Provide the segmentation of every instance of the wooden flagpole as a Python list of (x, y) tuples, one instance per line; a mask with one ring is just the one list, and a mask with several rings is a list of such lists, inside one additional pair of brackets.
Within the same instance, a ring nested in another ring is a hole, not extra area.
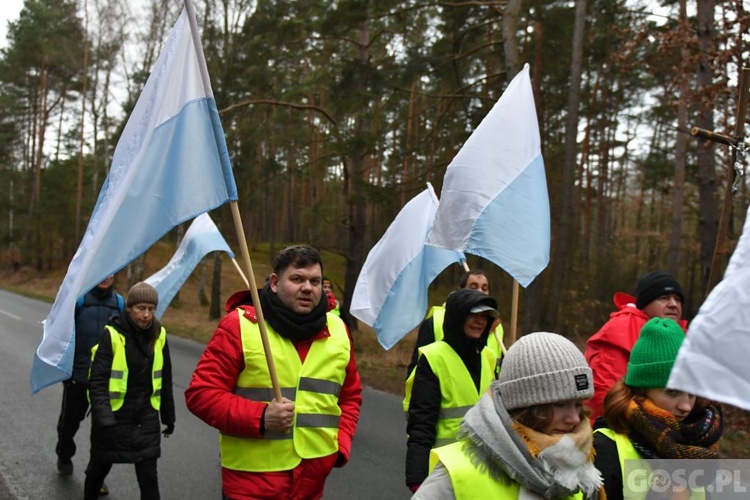
[(240, 247), (240, 251), (247, 271), (247, 277), (254, 307), (257, 315), (259, 329), (262, 343), (266, 357), (267, 364), (275, 398), (279, 402), (283, 401), (276, 372), (275, 365), (270, 346), (263, 313), (258, 292), (248, 248), (237, 201), (230, 201), (230, 205)]
[(508, 347), (512, 346), (516, 339), (517, 333), (518, 305), (519, 301), (520, 289), (520, 285), (515, 279), (513, 280), (512, 297), (511, 316), (509, 338), (507, 342)]
[[(262, 343), (264, 350), (270, 377), (276, 401), (281, 402), (282, 398), (268, 336), (249, 253), (237, 201), (229, 201), (240, 247), (240, 251), (246, 270), (246, 277), (249, 281), (249, 287), (257, 317)], [(205, 58), (198, 33), (199, 33), (194, 9), (191, 0), (183, 0), (187, 12), (191, 30), (191, 34), (195, 51), (200, 63), (202, 83), (206, 92), (211, 93), (210, 79), (206, 67)]]
[(248, 280), (245, 274), (237, 262), (236, 259), (232, 258), (231, 260), (237, 271), (240, 275), (247, 288), (250, 289), (250, 285)]

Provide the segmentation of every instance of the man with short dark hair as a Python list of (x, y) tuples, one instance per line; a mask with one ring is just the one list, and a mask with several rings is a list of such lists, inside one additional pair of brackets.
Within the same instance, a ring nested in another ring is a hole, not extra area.
[(227, 315), (222, 319), (199, 361), (185, 395), (188, 409), (202, 420), (219, 430), (222, 468), (222, 486), (224, 498), (243, 499), (317, 499), (322, 497), (325, 480), (334, 466), (341, 467), (348, 461), (353, 437), (359, 416), (362, 389), (348, 332), (340, 318), (328, 311), (328, 304), (322, 286), (323, 262), (318, 251), (306, 244), (283, 249), (275, 259), (269, 283), (258, 292), (282, 396), (281, 402), (275, 399), (260, 334), (257, 314), (249, 291), (236, 292), (226, 303)]
[(656, 317), (676, 320), (685, 331), (688, 323), (681, 319), (684, 297), (681, 285), (672, 274), (662, 271), (653, 271), (640, 277), (637, 282), (635, 297), (622, 292), (615, 293), (614, 300), (618, 310), (610, 314), (610, 318), (597, 333), (590, 337), (586, 343), (585, 356), (593, 371), (595, 395), (585, 403), (592, 409), (592, 420), (602, 414), (604, 397), (615, 382), (625, 375), (631, 350), (638, 338), (641, 329), (649, 319)]
[[(443, 321), (445, 314), (445, 305), (432, 307), (419, 327), (417, 341), (413, 351), (411, 360), (407, 368), (407, 379), (417, 364), (419, 356), (419, 348), (423, 347), (443, 338)], [(480, 269), (474, 269), (463, 274), (459, 281), (459, 289), (470, 289), (478, 291), (486, 295), (490, 295), (490, 283), (484, 271)], [(492, 349), (498, 359), (502, 357), (502, 342), (504, 333), (502, 325), (498, 318), (486, 344)]]

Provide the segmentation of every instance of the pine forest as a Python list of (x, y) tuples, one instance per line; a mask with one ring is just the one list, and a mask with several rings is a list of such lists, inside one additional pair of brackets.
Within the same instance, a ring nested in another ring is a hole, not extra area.
[[(519, 331), (547, 330), (583, 334), (595, 331), (611, 310), (614, 291), (632, 292), (638, 275), (657, 268), (674, 272), (686, 290), (685, 317), (694, 316), (712, 283), (712, 262), (717, 251), (719, 278), (741, 231), (748, 202), (748, 181), (741, 177), (736, 193), (727, 198), (725, 186), (733, 181), (734, 160), (744, 171), (743, 148), (691, 136), (693, 126), (735, 137), (744, 137), (745, 116), (738, 116), (742, 69), (749, 62), (750, 18), (742, 1), (632, 0), (403, 0), (194, 0), (206, 58), (239, 192), (239, 206), (250, 246), (261, 241), (277, 251), (290, 242), (305, 242), (342, 257), (343, 304), (348, 304), (365, 257), (405, 203), (431, 183), (439, 195), (447, 165), (526, 62), (530, 65), (552, 212), (551, 265), (523, 292)], [(182, 8), (181, 1), (25, 0), (20, 16), (8, 25), (7, 43), (0, 53), (0, 267), (30, 266), (40, 271), (65, 268), (76, 250), (107, 173), (118, 137), (168, 33)], [(493, 264), (470, 258), (471, 266), (485, 268), (507, 311), (512, 279)], [(211, 213), (232, 248), (238, 248), (228, 206)], [(461, 271), (458, 267), (439, 277), (443, 287), (453, 287)]]

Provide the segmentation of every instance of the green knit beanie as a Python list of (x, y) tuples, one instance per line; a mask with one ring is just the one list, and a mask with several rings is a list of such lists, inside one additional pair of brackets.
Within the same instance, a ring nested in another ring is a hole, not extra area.
[(651, 318), (642, 328), (638, 339), (632, 349), (625, 379), (625, 384), (631, 387), (650, 389), (655, 388), (665, 388), (681, 345), (685, 337), (685, 333), (676, 321), (666, 318)]

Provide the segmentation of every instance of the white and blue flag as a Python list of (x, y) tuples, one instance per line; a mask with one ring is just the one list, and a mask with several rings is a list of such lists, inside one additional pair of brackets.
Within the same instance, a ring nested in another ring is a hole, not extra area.
[(234, 254), (231, 250), (215, 224), (208, 214), (204, 213), (196, 217), (185, 234), (177, 250), (166, 266), (143, 281), (154, 287), (157, 291), (159, 299), (155, 314), (159, 320), (175, 296), (201, 260), (209, 253), (215, 251), (222, 251), (228, 253), (230, 257), (234, 259)]
[(186, 12), (182, 11), (154, 67), (118, 142), (108, 177), (103, 186), (82, 241), (70, 264), (49, 315), (43, 324), (43, 335), (34, 357), (31, 373), (32, 393), (70, 377), (75, 346), (74, 311), (76, 300), (108, 276), (124, 267), (145, 251), (176, 225), (238, 197), (222, 127), (207, 74), (203, 53), (196, 50)]
[(536, 112), (527, 64), (509, 85), (499, 100), (466, 142), (447, 168), (440, 197), (440, 203), (427, 244), (469, 253), (488, 259), (502, 268), (525, 288), (548, 265), (550, 254), (550, 208)]
[(710, 293), (689, 326), (688, 331), (671, 372), (667, 387), (731, 405), (750, 411), (750, 323), (750, 207), (745, 220), (743, 232), (731, 257), (723, 279)]
[(375, 330), (379, 343), (388, 350), (408, 333), (419, 325), (424, 318), (428, 304), (428, 290), (430, 283), (449, 265), (466, 259), (463, 253), (424, 245), (439, 204), (430, 183), (427, 188), (407, 203), (393, 221), (383, 236), (369, 253), (357, 280), (350, 307), (351, 314)]

